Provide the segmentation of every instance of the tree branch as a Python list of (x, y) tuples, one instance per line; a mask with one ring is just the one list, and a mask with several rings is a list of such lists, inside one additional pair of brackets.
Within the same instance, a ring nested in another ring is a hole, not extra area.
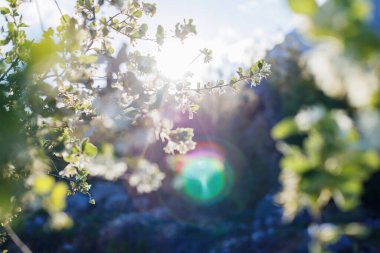
[(11, 239), (15, 244), (21, 251), (21, 252), (26, 253), (32, 253), (32, 252), (29, 248), (18, 236), (15, 232), (10, 226), (9, 224), (8, 224), (4, 226), (4, 228), (7, 233)]
[(210, 87), (205, 87), (197, 89), (198, 88), (185, 88), (181, 90), (185, 91), (197, 91), (210, 90), (219, 88), (228, 87), (232, 86), (240, 82), (246, 81), (251, 79), (251, 77), (245, 77), (243, 78), (238, 80), (231, 83), (227, 83), (222, 85), (218, 85)]
[(6, 76), (12, 68), (14, 68), (17, 63), (19, 59), (17, 56), (16, 58), (8, 68), (3, 74), (0, 78), (0, 81), (3, 81)]
[(63, 18), (64, 22), (67, 23), (67, 22), (59, 5), (57, 1), (58, 0), (54, 0), (55, 4), (57, 7), (60, 13), (62, 18)]

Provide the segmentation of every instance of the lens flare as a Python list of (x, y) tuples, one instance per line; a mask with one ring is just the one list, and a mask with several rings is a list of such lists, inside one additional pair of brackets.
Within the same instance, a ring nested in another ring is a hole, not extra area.
[(176, 168), (177, 174), (177, 185), (186, 196), (199, 203), (213, 203), (223, 198), (229, 191), (232, 181), (232, 172), (230, 167), (224, 156), (224, 151), (216, 144), (207, 142), (197, 143), (197, 149), (182, 157), (178, 163)]

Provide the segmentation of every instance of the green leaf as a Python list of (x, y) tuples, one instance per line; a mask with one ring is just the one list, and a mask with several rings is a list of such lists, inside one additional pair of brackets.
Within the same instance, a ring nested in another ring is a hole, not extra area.
[(76, 154), (80, 153), (80, 149), (75, 145), (73, 145), (71, 149), (71, 151), (75, 154)]
[(66, 184), (62, 182), (58, 182), (53, 188), (51, 191), (50, 197), (49, 208), (50, 209), (57, 212), (62, 210), (65, 209), (66, 205), (66, 197), (69, 190), (67, 185)]
[(374, 170), (375, 170), (379, 169), (380, 165), (380, 158), (376, 151), (371, 150), (366, 152), (362, 155), (363, 164), (364, 163), (369, 167)]
[(194, 112), (198, 111), (200, 108), (200, 106), (196, 104), (192, 104), (191, 106), (191, 110)]
[(91, 157), (95, 157), (97, 154), (97, 147), (91, 143), (87, 142), (86, 142), (84, 146), (84, 154), (85, 154)]
[(357, 223), (350, 223), (344, 227), (344, 233), (347, 235), (357, 237), (366, 237), (370, 232), (368, 228), (365, 225)]
[(100, 24), (102, 24), (106, 25), (107, 23), (107, 22), (106, 18), (103, 17), (99, 19)]
[(46, 194), (51, 191), (55, 183), (55, 181), (52, 177), (48, 176), (42, 176), (37, 178), (36, 178), (33, 183), (33, 191), (38, 194), (42, 194), (40, 195)]
[(365, 20), (370, 16), (372, 8), (371, 9), (371, 5), (369, 1), (353, 1), (352, 5), (352, 9), (351, 11), (353, 16), (358, 19), (361, 20)]
[(273, 128), (271, 133), (273, 138), (277, 140), (282, 139), (283, 139), (299, 132), (299, 130), (295, 122), (292, 118), (287, 118), (289, 119), (285, 119), (279, 123)]
[(237, 71), (236, 71), (239, 76), (239, 78), (243, 78), (244, 74), (243, 76), (243, 71), (242, 67), (239, 67)]
[(164, 33), (164, 29), (163, 26), (159, 25), (158, 25), (156, 33), (156, 42), (161, 46), (163, 45), (164, 41), (164, 37), (165, 37)]
[(262, 59), (258, 61), (250, 68), (251, 75), (255, 74), (257, 71), (261, 70), (265, 63), (266, 62)]
[(141, 25), (138, 32), (140, 37), (140, 38), (145, 36), (147, 31), (148, 31), (148, 25), (144, 23), (144, 24)]
[(69, 15), (65, 14), (62, 16), (61, 16), (60, 20), (61, 24), (62, 24), (66, 25), (66, 21), (67, 23), (71, 18)]
[(350, 210), (354, 208), (358, 205), (359, 202), (358, 197), (356, 194), (345, 194), (338, 190), (335, 190), (333, 196), (334, 200), (338, 207), (344, 211), (346, 211)]
[(237, 77), (233, 76), (235, 77), (232, 77), (229, 83), (232, 84), (237, 82), (238, 81)]
[(138, 10), (134, 12), (133, 15), (133, 16), (137, 18), (141, 18), (142, 16), (142, 11), (140, 10)]
[(11, 13), (10, 12), (10, 10), (9, 9), (5, 7), (1, 7), (0, 9), (0, 13), (4, 15)]
[(289, 5), (292, 10), (297, 13), (307, 15), (311, 15), (315, 13), (317, 11), (318, 7), (318, 6), (315, 0), (288, 0)]
[(281, 161), (281, 168), (285, 169), (290, 170), (297, 173), (297, 174), (301, 174), (312, 169), (312, 167), (309, 162), (306, 156), (298, 149), (294, 147), (290, 151), (291, 155), (288, 155), (284, 157)]

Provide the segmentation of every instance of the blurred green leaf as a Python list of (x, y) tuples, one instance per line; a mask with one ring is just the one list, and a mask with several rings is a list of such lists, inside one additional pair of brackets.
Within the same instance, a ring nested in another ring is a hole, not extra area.
[(33, 191), (39, 194), (46, 194), (50, 192), (53, 187), (55, 183), (55, 181), (52, 177), (48, 176), (43, 176), (35, 179), (33, 186)]
[(134, 17), (138, 18), (142, 17), (142, 11), (140, 10), (138, 10), (134, 12), (133, 15)]
[(58, 212), (64, 210), (66, 206), (66, 196), (68, 192), (68, 188), (66, 184), (62, 182), (58, 182), (54, 187), (51, 192), (49, 205), (51, 210)]
[(297, 125), (293, 119), (292, 118), (288, 118), (283, 120), (274, 127), (271, 132), (272, 137), (277, 140), (283, 139), (295, 134), (299, 132), (299, 129)]
[(91, 143), (87, 142), (86, 142), (84, 146), (84, 154), (85, 154), (91, 157), (95, 157), (97, 154), (97, 147)]
[(163, 26), (159, 25), (157, 26), (156, 37), (156, 42), (161, 46), (163, 45), (165, 36), (164, 30)]
[(315, 13), (317, 11), (318, 7), (318, 6), (315, 0), (288, 0), (289, 5), (293, 11), (300, 14), (311, 15)]
[(4, 15), (11, 13), (10, 12), (10, 10), (8, 8), (4, 7), (0, 7), (0, 13)]

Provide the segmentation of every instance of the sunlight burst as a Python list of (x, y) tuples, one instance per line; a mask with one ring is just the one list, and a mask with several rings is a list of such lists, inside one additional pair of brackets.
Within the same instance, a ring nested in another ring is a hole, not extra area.
[(177, 40), (167, 40), (163, 46), (161, 50), (156, 57), (158, 69), (162, 75), (170, 79), (179, 79), (184, 76), (187, 72), (191, 72), (196, 76), (200, 76), (203, 60), (198, 57), (200, 53), (198, 49), (202, 48), (198, 40), (192, 38), (183, 43)]

